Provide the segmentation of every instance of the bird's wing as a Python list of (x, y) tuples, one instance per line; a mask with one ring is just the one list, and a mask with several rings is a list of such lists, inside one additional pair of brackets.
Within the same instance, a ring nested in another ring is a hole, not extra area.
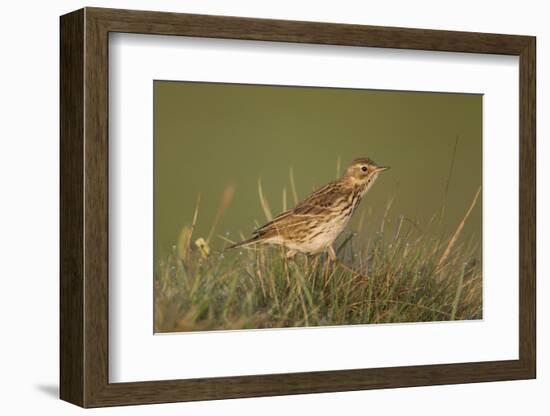
[(261, 227), (255, 230), (253, 234), (261, 236), (271, 231), (275, 231), (279, 232), (302, 224), (307, 221), (315, 217), (322, 217), (325, 212), (331, 209), (335, 202), (335, 198), (330, 198), (329, 195), (333, 195), (334, 188), (339, 186), (339, 182), (335, 181), (326, 185), (313, 193), (300, 202), (293, 208), (282, 213)]
[(288, 227), (295, 222), (293, 219), (295, 217), (293, 214), (293, 209), (291, 209), (282, 213), (269, 222), (258, 228), (253, 232), (253, 235), (262, 236), (271, 231), (275, 230), (280, 231)]
[(306, 214), (316, 215), (332, 209), (339, 200), (338, 195), (341, 195), (342, 186), (341, 181), (338, 180), (331, 182), (315, 192), (296, 205), (296, 207), (292, 210), (294, 214), (308, 215)]

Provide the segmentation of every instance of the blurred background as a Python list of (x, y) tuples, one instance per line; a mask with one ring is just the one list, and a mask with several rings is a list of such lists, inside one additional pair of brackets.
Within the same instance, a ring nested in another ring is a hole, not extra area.
[[(176, 245), (182, 228), (191, 225), (199, 193), (200, 205), (193, 238), (212, 236), (209, 242), (213, 251), (227, 245), (220, 235), (233, 240), (240, 240), (266, 221), (258, 193), (258, 182), (260, 178), (264, 195), (274, 216), (295, 203), (290, 178), (291, 168), (299, 200), (342, 173), (353, 158), (368, 156), (380, 165), (391, 166), (391, 170), (382, 174), (366, 196), (347, 229), (352, 230), (363, 222), (361, 239), (377, 231), (389, 201), (393, 200), (387, 219), (395, 224), (401, 216), (421, 230), (426, 229), (430, 219), (444, 210), (440, 231), (448, 235), (457, 228), (482, 181), (482, 95), (442, 93), (389, 91), (162, 81), (154, 81), (155, 209), (155, 248), (156, 264)], [(461, 237), (481, 241), (482, 204), (479, 200), (466, 224)]]

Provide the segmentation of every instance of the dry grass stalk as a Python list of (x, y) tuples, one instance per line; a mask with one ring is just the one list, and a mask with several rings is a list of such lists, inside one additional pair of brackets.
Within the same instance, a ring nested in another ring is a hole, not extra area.
[(214, 219), (206, 241), (209, 243), (214, 233), (218, 223), (222, 216), (224, 212), (230, 205), (233, 199), (235, 192), (235, 187), (232, 183), (231, 185), (226, 186), (222, 195), (219, 208)]
[[(200, 203), (201, 195), (199, 194), (198, 193), (196, 205), (195, 209), (191, 226), (188, 233), (187, 242), (185, 252), (183, 256), (180, 257), (185, 258), (187, 258), (188, 257), (191, 245), (191, 241), (194, 229), (198, 218), (198, 214)], [(180, 255), (182, 252), (182, 250), (180, 250)]]
[(263, 193), (263, 191), (261, 183), (261, 179), (259, 179), (258, 182), (258, 190), (261, 206), (267, 221), (271, 221), (273, 218), (268, 202)]
[(296, 190), (296, 186), (295, 184), (293, 168), (291, 167), (289, 170), (289, 178), (291, 187), (292, 195), (293, 193), (294, 204), (297, 204), (298, 202), (298, 195)]
[(436, 270), (436, 274), (441, 270), (444, 263), (448, 257), (453, 247), (460, 235), (468, 218), (472, 211), (475, 206), (481, 191), (481, 187), (479, 187), (470, 206), (467, 211), (464, 217), (457, 228), (455, 232), (451, 238), (446, 248), (437, 265)]

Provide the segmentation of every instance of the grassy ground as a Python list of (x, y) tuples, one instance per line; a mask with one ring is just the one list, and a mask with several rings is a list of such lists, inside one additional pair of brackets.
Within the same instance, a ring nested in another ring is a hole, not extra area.
[[(182, 230), (180, 241), (171, 254), (158, 266), (155, 278), (155, 328), (157, 332), (287, 327), (480, 319), (482, 315), (482, 273), (479, 247), (472, 241), (463, 241), (460, 236), (463, 227), (479, 196), (478, 191), (463, 219), (451, 235), (434, 239), (434, 231), (420, 233), (417, 227), (402, 217), (390, 222), (386, 217), (379, 226), (378, 231), (367, 240), (354, 233), (346, 233), (334, 244), (339, 258), (362, 275), (350, 272), (334, 264), (326, 255), (310, 256), (299, 255), (288, 261), (280, 247), (265, 247), (222, 252), (210, 252), (207, 241), (193, 234), (193, 225)], [(440, 213), (435, 216), (430, 226), (436, 230)], [(390, 212), (391, 202), (386, 212)]]

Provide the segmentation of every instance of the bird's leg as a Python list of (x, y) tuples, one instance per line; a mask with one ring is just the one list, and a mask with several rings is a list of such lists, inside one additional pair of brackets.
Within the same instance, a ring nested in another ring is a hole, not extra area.
[(281, 255), (285, 254), (284, 255), (283, 260), (284, 274), (286, 278), (288, 285), (290, 286), (289, 264), (289, 260), (297, 253), (293, 250), (289, 250), (288, 252), (285, 252), (286, 247), (282, 246), (281, 247)]
[(327, 249), (329, 255), (332, 260), (336, 265), (340, 267), (346, 271), (351, 273), (356, 277), (360, 277), (363, 279), (368, 279), (368, 276), (364, 275), (363, 274), (359, 272), (354, 270), (350, 267), (345, 264), (337, 258), (335, 251), (333, 247), (329, 245)]

